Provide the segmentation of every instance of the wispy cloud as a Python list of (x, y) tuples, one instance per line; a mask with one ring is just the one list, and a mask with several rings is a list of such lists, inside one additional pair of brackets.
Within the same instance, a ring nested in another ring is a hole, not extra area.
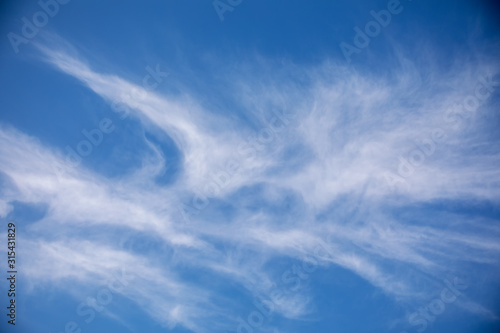
[[(66, 164), (62, 151), (8, 126), (0, 126), (0, 167), (4, 180), (0, 213), (4, 217), (11, 209), (8, 203), (16, 201), (46, 204), (48, 208), (44, 218), (30, 226), (26, 242), (29, 253), (25, 273), (32, 284), (58, 283), (64, 281), (63, 287), (76, 283), (96, 285), (124, 267), (131, 267), (144, 282), (128, 289), (121, 294), (139, 303), (150, 316), (171, 328), (178, 324), (194, 331), (210, 331), (205, 324), (233, 327), (236, 316), (230, 300), (216, 295), (223, 282), (211, 284), (190, 280), (185, 270), (207, 272), (221, 281), (233, 281), (252, 297), (261, 298), (272, 291), (281, 273), (269, 268), (269, 263), (280, 258), (300, 259), (314, 253), (319, 243), (330, 253), (323, 265), (335, 265), (353, 272), (396, 299), (416, 298), (433, 291), (420, 289), (409, 275), (417, 271), (421, 278), (436, 281), (451, 273), (465, 273), (456, 262), (461, 261), (498, 265), (499, 248), (497, 241), (500, 231), (489, 227), (490, 218), (484, 217), (469, 225), (464, 217), (450, 214), (415, 216), (426, 225), (412, 225), (410, 219), (389, 214), (390, 209), (406, 209), (416, 205), (434, 204), (439, 200), (472, 200), (498, 203), (500, 184), (499, 151), (486, 146), (491, 140), (491, 130), (483, 119), (496, 116), (497, 101), (489, 98), (464, 122), (447, 122), (450, 107), (475, 91), (479, 80), (487, 75), (497, 78), (494, 66), (487, 63), (464, 62), (454, 66), (452, 72), (436, 71), (432, 75), (403, 59), (387, 77), (359, 73), (343, 64), (327, 63), (313, 68), (283, 65), (290, 74), (285, 81), (280, 75), (261, 83), (260, 73), (252, 68), (240, 75), (227, 75), (247, 119), (222, 116), (198, 104), (194, 95), (175, 96), (149, 91), (116, 75), (96, 71), (65, 43), (57, 39), (54, 45), (37, 44), (45, 60), (59, 70), (73, 77), (106, 101), (121, 100), (131, 109), (130, 117), (139, 120), (145, 132), (161, 131), (171, 137), (182, 155), (181, 172), (171, 185), (155, 183), (155, 177), (164, 170), (166, 159), (155, 144), (144, 139), (149, 151), (136, 151), (144, 166), (119, 178), (108, 178), (80, 165), (59, 176), (56, 170)], [(401, 157), (406, 159), (437, 128), (445, 132), (445, 139), (435, 146), (435, 151), (396, 191), (388, 185), (385, 174), (397, 172)], [(226, 169), (230, 160), (240, 166), (228, 182), (210, 194), (210, 204), (193, 217), (192, 223), (185, 223), (179, 213), (179, 202), (200, 193), (216, 174)], [(304, 290), (277, 304), (277, 312), (288, 318), (299, 318), (308, 312), (307, 302), (314, 302)], [(136, 241), (132, 234), (158, 245), (156, 254), (161, 260), (148, 259), (125, 245)], [(135, 91), (144, 97), (139, 100), (122, 96), (124, 91)], [(476, 306), (467, 306), (475, 312), (487, 313)], [(456, 230), (458, 224), (467, 231)]]

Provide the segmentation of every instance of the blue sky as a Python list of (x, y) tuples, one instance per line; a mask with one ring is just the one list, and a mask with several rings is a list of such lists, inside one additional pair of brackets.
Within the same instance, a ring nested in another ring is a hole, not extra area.
[(376, 0), (372, 1), (193, 1), (41, 1), (4, 1), (0, 7), (1, 24), (0, 63), (0, 198), (2, 273), (6, 278), (8, 222), (16, 224), (16, 326), (7, 323), (8, 281), (2, 278), (2, 332), (175, 332), (299, 333), (304, 332), (498, 332), (500, 328), (500, 150), (499, 6), (493, 1)]

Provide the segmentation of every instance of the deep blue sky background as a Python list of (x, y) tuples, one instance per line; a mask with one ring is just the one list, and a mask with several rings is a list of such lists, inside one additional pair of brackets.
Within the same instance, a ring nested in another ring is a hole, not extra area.
[[(1, 332), (64, 332), (67, 322), (74, 321), (83, 332), (238, 332), (238, 317), (246, 319), (256, 309), (254, 302), (270, 299), (273, 290), (286, 290), (286, 296), (254, 332), (417, 332), (420, 327), (407, 319), (417, 311), (439, 298), (446, 281), (464, 280), (468, 289), (420, 332), (499, 332), (500, 185), (499, 116), (500, 96), (497, 82), (472, 115), (461, 113), (455, 124), (442, 120), (452, 106), (473, 95), (485, 76), (499, 82), (499, 6), (493, 1), (402, 1), (403, 10), (348, 64), (338, 44), (353, 43), (354, 26), (363, 27), (372, 19), (370, 12), (386, 9), (388, 1), (244, 1), (220, 20), (211, 1), (70, 1), (27, 43), (14, 52), (7, 33), (21, 34), (22, 20), (40, 10), (36, 1), (5, 1), (0, 7), (0, 199), (2, 271), (6, 261), (6, 223), (17, 222), (18, 302), (16, 328), (9, 326), (2, 310)], [(387, 187), (387, 174), (397, 175), (398, 164), (438, 127), (448, 135), (413, 173), (394, 188)], [(234, 158), (244, 167), (209, 202), (186, 222), (181, 212), (212, 181), (211, 176)], [(76, 310), (80, 304), (95, 296), (125, 270), (135, 276), (89, 324)], [(82, 130), (96, 129), (104, 117), (111, 120), (114, 129), (77, 166), (67, 166), (67, 147), (75, 149), (84, 138)], [(243, 142), (262, 133), (276, 112), (294, 113), (293, 119), (251, 158), (240, 153)], [(331, 256), (318, 261), (297, 289), (282, 275), (312, 257), (320, 244), (327, 244)], [(142, 98), (123, 99), (133, 88), (140, 90), (148, 69), (158, 67), (169, 74)], [(111, 105), (118, 100), (127, 104), (131, 114), (123, 120)], [(1, 303), (5, 310), (7, 284), (3, 278)], [(54, 172), (59, 165), (66, 165), (63, 176)]]

